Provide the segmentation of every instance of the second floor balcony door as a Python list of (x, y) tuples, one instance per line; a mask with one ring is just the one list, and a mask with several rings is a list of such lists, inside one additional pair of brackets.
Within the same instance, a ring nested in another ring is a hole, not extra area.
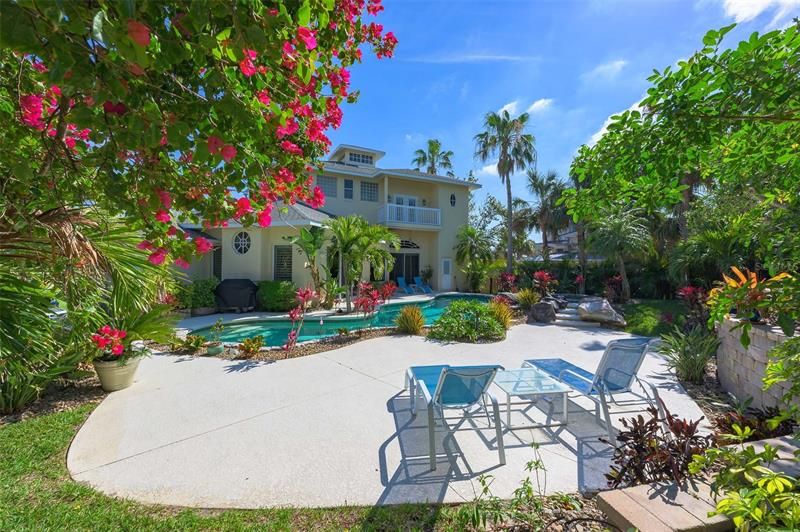
[[(412, 208), (404, 209), (406, 208), (399, 208), (397, 214), (399, 221), (410, 223), (416, 223), (416, 209)], [(413, 196), (401, 195), (395, 195), (395, 204), (404, 207), (417, 207), (417, 198)]]

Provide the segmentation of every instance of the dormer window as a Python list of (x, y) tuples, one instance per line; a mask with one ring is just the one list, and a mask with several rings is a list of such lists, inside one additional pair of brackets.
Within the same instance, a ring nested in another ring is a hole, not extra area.
[(348, 157), (349, 162), (351, 162), (359, 164), (363, 164), (372, 165), (374, 164), (372, 155), (367, 155), (353, 152), (349, 152)]

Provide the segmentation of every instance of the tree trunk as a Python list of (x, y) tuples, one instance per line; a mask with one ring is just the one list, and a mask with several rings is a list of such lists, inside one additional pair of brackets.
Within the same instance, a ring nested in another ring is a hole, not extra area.
[(619, 272), (622, 280), (621, 286), (622, 292), (621, 297), (622, 303), (626, 303), (630, 298), (630, 287), (623, 257), (618, 254), (617, 259)]
[(506, 176), (505, 181), (506, 186), (507, 202), (506, 225), (507, 223), (507, 246), (506, 255), (507, 261), (506, 272), (511, 273), (513, 272), (513, 236), (512, 227), (513, 223), (512, 198), (512, 193), (511, 189), (510, 176)]
[(540, 229), (542, 236), (542, 254), (544, 261), (549, 261), (550, 256), (549, 249), (549, 242), (546, 227), (543, 223), (540, 227)]
[(587, 272), (587, 254), (586, 249), (585, 228), (583, 223), (579, 221), (576, 225), (579, 263), (580, 273), (583, 279), (579, 284), (579, 294), (585, 294), (585, 279)]

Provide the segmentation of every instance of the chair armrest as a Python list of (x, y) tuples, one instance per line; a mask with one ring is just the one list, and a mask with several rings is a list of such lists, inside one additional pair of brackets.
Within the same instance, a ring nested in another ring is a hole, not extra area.
[(427, 387), (423, 381), (415, 379), (418, 385), (417, 387), (420, 391), (423, 397), (426, 404), (429, 405), (432, 403), (432, 398), (429, 392)]

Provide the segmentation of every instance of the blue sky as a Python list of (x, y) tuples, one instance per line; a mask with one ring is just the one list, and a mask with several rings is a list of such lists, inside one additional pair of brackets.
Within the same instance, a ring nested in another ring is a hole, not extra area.
[[(507, 1), (383, 0), (386, 8), (379, 18), (386, 30), (392, 30), (400, 41), (393, 59), (379, 61), (365, 54), (365, 62), (352, 68), (352, 86), (362, 91), (358, 104), (345, 105), (343, 127), (329, 135), (334, 144), (347, 143), (377, 148), (387, 152), (379, 166), (409, 168), (414, 150), (423, 146), (427, 138), (440, 138), (445, 148), (455, 151), (455, 170), (460, 177), (474, 170), (483, 186), (479, 196), (504, 194), (494, 171), (473, 158), (473, 136), (481, 130), (484, 113), (507, 106), (514, 112), (531, 111), (531, 132), (536, 136), (540, 170), (554, 169), (565, 178), (575, 150), (598, 134), (607, 118), (639, 101), (648, 87), (646, 76), (694, 53), (707, 30), (738, 22), (728, 41), (735, 42), (753, 32), (783, 27), (800, 14), (800, 0), (531, 0)], [(515, 194), (529, 199), (522, 177), (512, 181)]]

